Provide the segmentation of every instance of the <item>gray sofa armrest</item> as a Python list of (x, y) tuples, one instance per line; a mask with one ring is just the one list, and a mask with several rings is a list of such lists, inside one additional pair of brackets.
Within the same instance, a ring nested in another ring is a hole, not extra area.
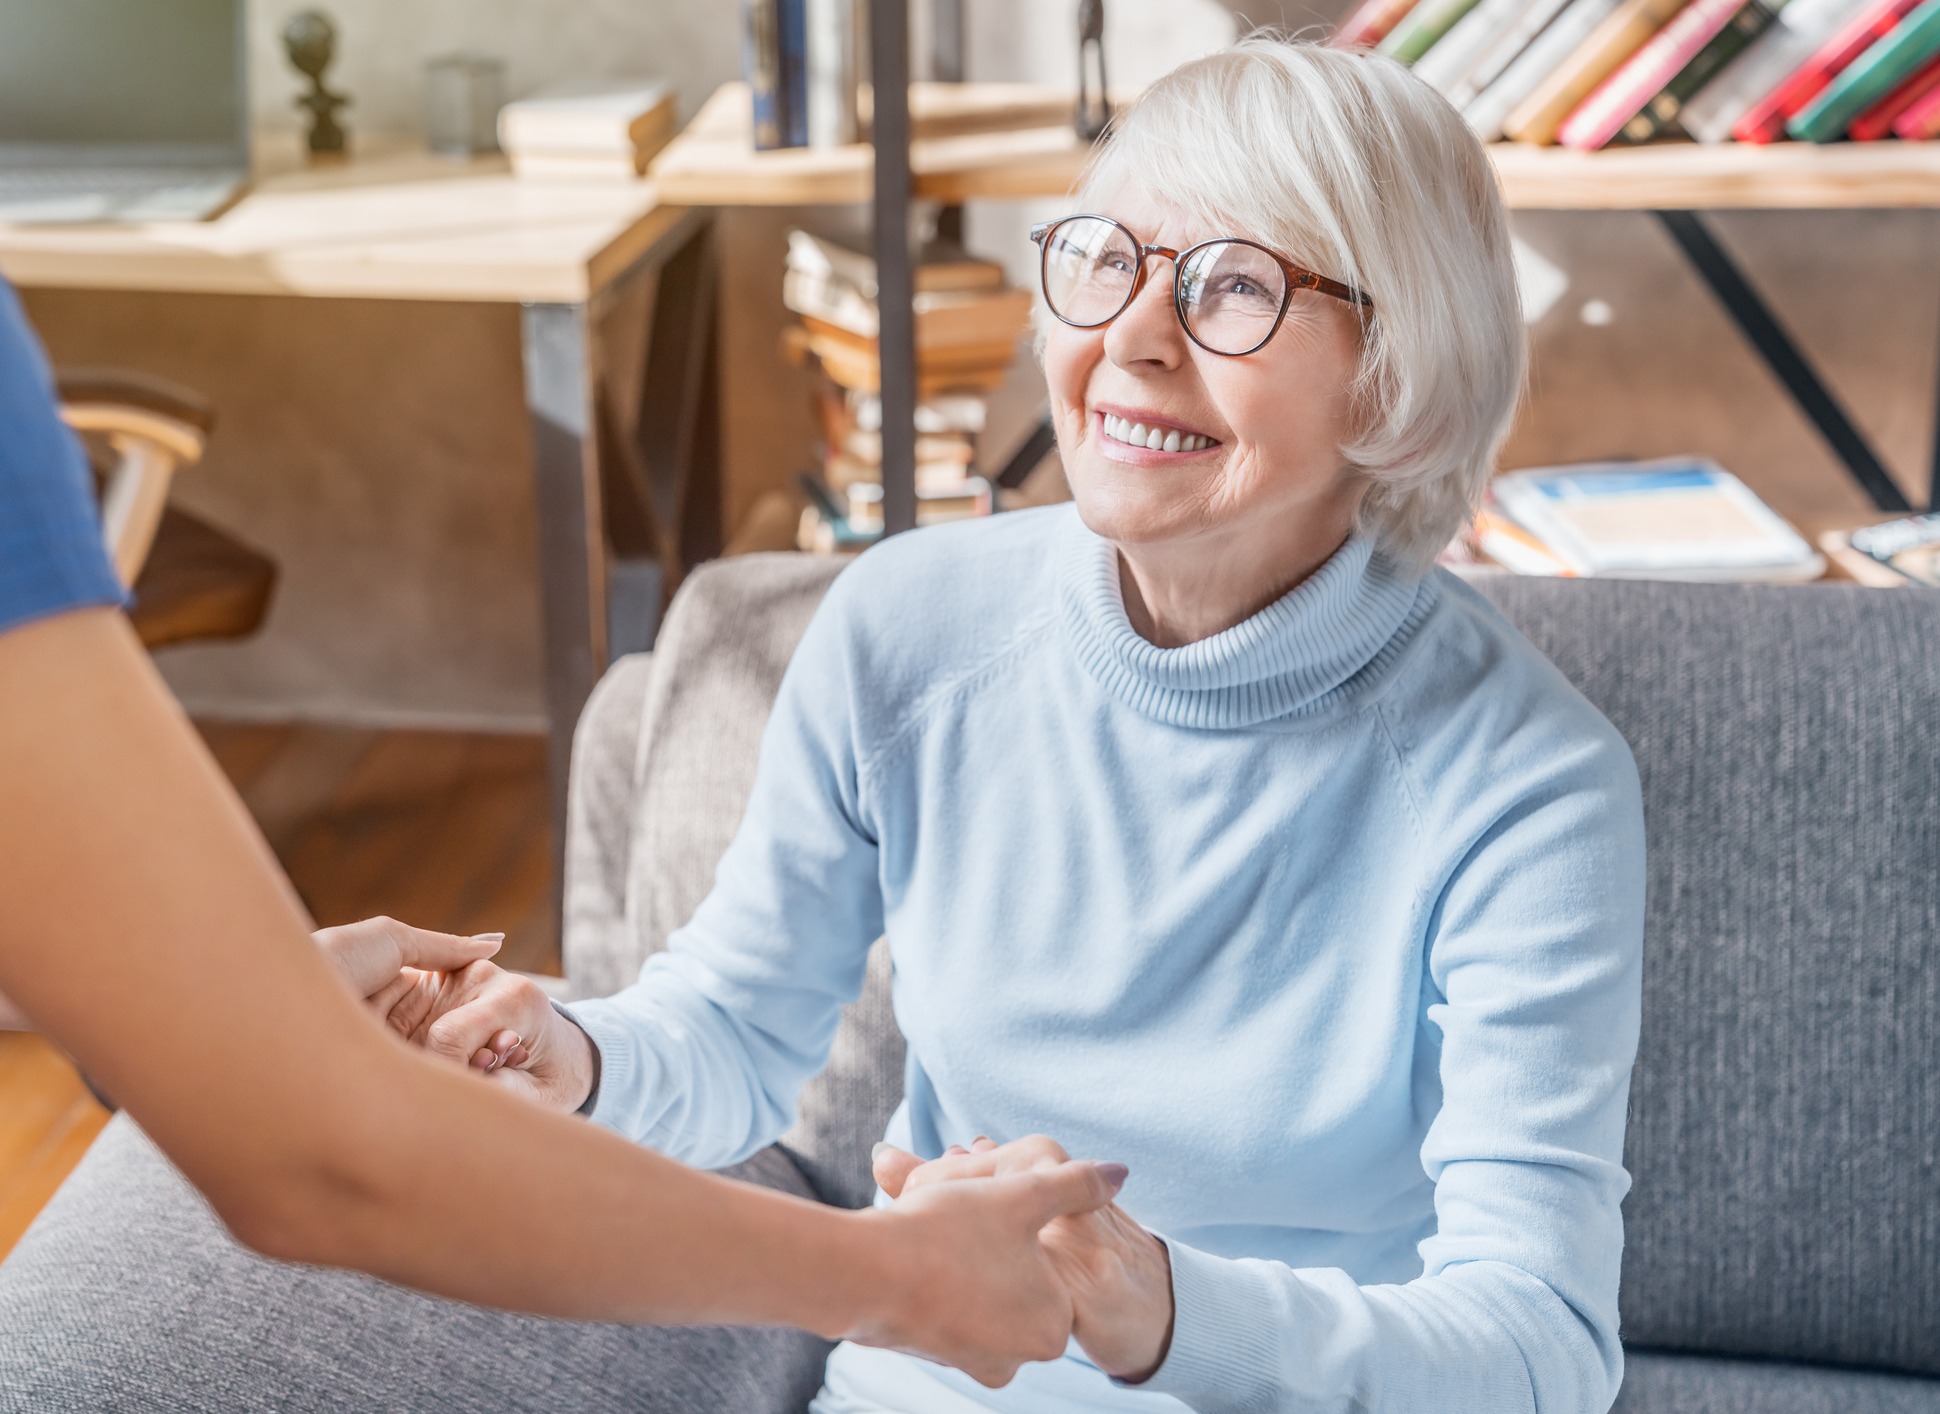
[(639, 782), (640, 751), (654, 660), (651, 653), (624, 656), (610, 667), (591, 694), (575, 730), (571, 763), (563, 888), (564, 907), (562, 952), (569, 999), (607, 994), (630, 981), (639, 964), (639, 950), (628, 927), (627, 892)]

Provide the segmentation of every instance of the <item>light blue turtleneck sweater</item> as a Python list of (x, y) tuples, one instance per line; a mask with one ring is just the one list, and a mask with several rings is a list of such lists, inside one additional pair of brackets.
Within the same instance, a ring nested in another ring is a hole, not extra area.
[(1638, 1027), (1644, 843), (1638, 778), (1620, 736), (1488, 603), (1445, 573), (1408, 580), (1358, 537), (1284, 598), (1227, 632), (1178, 649), (1152, 647), (1127, 622), (1113, 551), (1064, 507), (921, 531), (873, 548), (838, 578), (789, 668), (763, 743), (753, 797), (708, 898), (626, 993), (574, 1008), (604, 1057), (596, 1120), (688, 1162), (727, 1166), (778, 1138), (825, 1056), (875, 937), (892, 940), (896, 1015), (909, 1044), (906, 1095), (887, 1137), (928, 1157), (954, 1142), (1049, 1133), (1076, 1155), (1130, 1165), (1122, 1207), (1170, 1245), (1177, 1320), (1168, 1358), (1146, 1386), (1124, 1389), (1072, 1352), (995, 1392), (907, 1357), (841, 1346), (821, 1406), (833, 1410), (1258, 1410), (1576, 1414), (1607, 1409), (1621, 1375), (1617, 1312), (1626, 1093)]

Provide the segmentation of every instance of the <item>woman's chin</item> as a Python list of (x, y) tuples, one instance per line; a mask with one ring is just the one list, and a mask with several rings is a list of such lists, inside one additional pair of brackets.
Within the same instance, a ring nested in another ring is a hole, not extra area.
[(1175, 497), (1156, 494), (1149, 488), (1087, 482), (1072, 484), (1073, 497), (1080, 517), (1088, 529), (1102, 538), (1120, 544), (1148, 544), (1177, 538), (1193, 529), (1191, 511)]

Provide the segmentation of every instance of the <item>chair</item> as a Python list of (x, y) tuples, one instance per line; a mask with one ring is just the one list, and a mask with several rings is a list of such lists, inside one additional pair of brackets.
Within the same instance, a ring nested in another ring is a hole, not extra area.
[(130, 617), (144, 644), (151, 649), (192, 641), (246, 637), (261, 627), (278, 575), (274, 561), (204, 520), (166, 503), (175, 474), (200, 461), (214, 418), (207, 403), (186, 389), (154, 377), (116, 370), (68, 369), (57, 380), (64, 421), (84, 438), (100, 473), (103, 532), (118, 576), (135, 591)]
[[(1940, 597), (1835, 586), (1785, 588), (1495, 579), (1481, 587), (1623, 730), (1641, 766), (1651, 853), (1642, 1045), (1632, 1091), (1623, 1312), (1631, 1360), (1618, 1414), (1940, 1414), (1940, 910), (1940, 655)], [(171, 1409), (190, 1388), (201, 1410), (544, 1410), (801, 1414), (827, 1346), (784, 1332), (644, 1331), (547, 1323), (453, 1306), (352, 1276), (278, 1267), (237, 1250), (182, 1182), (124, 1118), (113, 1125), (0, 1272), (0, 1411)], [(568, 841), (566, 965), (578, 996), (621, 987), (701, 899), (748, 796), (757, 744), (784, 666), (836, 565), (800, 555), (755, 555), (702, 567), (681, 588), (653, 652), (615, 663), (589, 702), (576, 737)], [(900, 1094), (902, 1048), (888, 1003), (888, 960), (878, 947), (863, 995), (845, 1017), (829, 1068), (805, 1093), (796, 1130), (752, 1162), (749, 1177), (851, 1207), (869, 1200), (868, 1151)]]

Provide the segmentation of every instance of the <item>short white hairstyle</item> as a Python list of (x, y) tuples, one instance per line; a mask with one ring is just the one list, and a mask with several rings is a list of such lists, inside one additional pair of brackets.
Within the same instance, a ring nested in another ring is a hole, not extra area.
[(1123, 189), (1142, 188), (1205, 223), (1212, 232), (1256, 238), (1302, 265), (1365, 292), (1373, 302), (1353, 390), (1355, 430), (1342, 456), (1368, 483), (1360, 523), (1409, 572), (1421, 573), (1470, 518), (1483, 495), (1524, 386), (1527, 352), (1508, 227), (1493, 170), (1475, 135), (1452, 106), (1399, 62), (1367, 52), (1259, 35), (1173, 70), (1140, 96), (1090, 161), (1078, 188), (1081, 211)]

